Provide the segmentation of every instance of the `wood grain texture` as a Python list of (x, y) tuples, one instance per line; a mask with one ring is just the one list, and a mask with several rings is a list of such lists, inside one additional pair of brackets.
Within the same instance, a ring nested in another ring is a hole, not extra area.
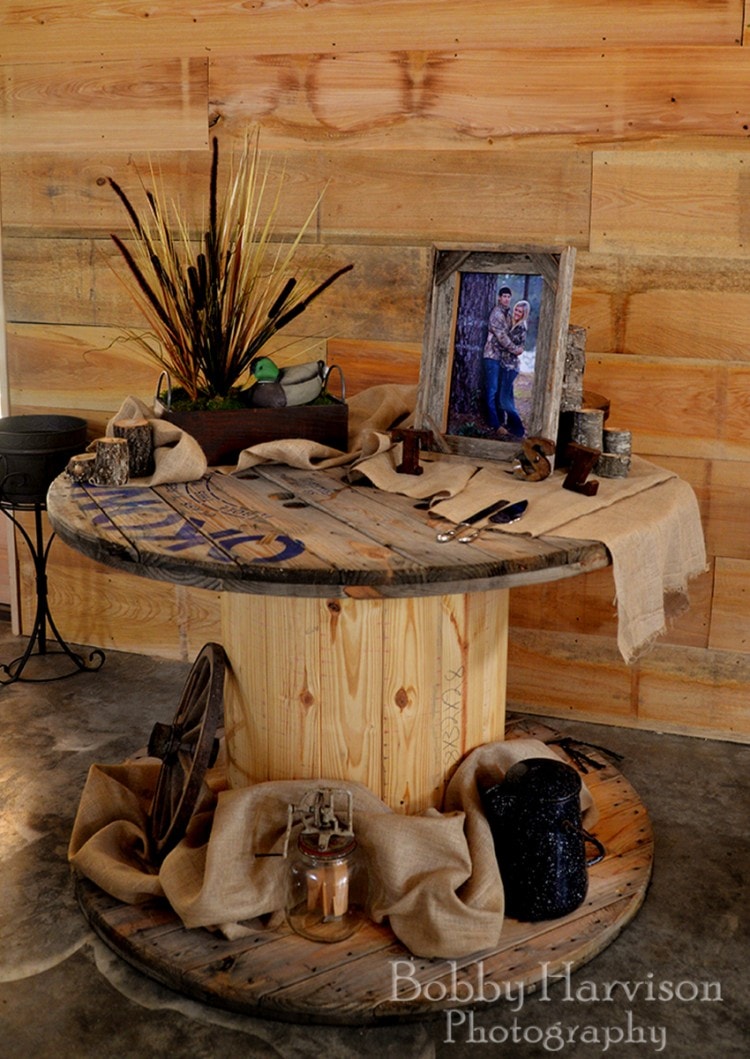
[[(420, 147), (437, 150), (463, 146), (488, 149), (506, 137), (572, 135), (605, 141), (701, 133), (746, 138), (750, 108), (741, 104), (750, 63), (744, 49), (735, 47), (653, 47), (616, 47), (609, 40), (591, 47), (546, 48), (542, 62), (538, 45), (525, 49), (516, 41), (508, 48), (466, 50), (462, 43), (441, 51), (428, 50), (420, 30), (420, 50), (390, 52), (327, 50), (323, 53), (213, 58), (210, 69), (211, 119), (239, 137), (248, 122), (260, 123), (269, 145), (290, 148), (300, 141), (327, 149), (336, 145), (397, 149)], [(501, 39), (513, 40), (506, 25)], [(498, 77), (498, 71), (510, 71), (514, 75)]]
[[(396, 939), (387, 925), (368, 922), (346, 942), (315, 947), (283, 926), (276, 930), (249, 923), (249, 936), (227, 942), (214, 931), (185, 929), (164, 901), (125, 906), (82, 878), (77, 879), (77, 895), (90, 925), (109, 946), (144, 973), (196, 999), (223, 1008), (266, 1017), (339, 1024), (383, 1024), (404, 1019), (431, 1018), (444, 1011), (461, 1008), (452, 995), (452, 980), (463, 993), (471, 985), (472, 1006), (486, 1012), (494, 984), (500, 989), (512, 982), (515, 996), (520, 982), (528, 992), (538, 985), (546, 967), (550, 982), (582, 965), (608, 945), (636, 914), (644, 899), (652, 871), (654, 839), (648, 812), (635, 790), (604, 755), (587, 749), (602, 767), (588, 772), (584, 778), (600, 815), (594, 831), (607, 850), (604, 860), (590, 868), (588, 891), (582, 905), (567, 916), (532, 924), (505, 918), (499, 943), (479, 953), (450, 960), (415, 958)], [(534, 738), (546, 741), (560, 734), (544, 724), (513, 720), (506, 730), (507, 738)], [(410, 970), (422, 987), (414, 998), (412, 981), (406, 983), (410, 996), (394, 988), (393, 961), (409, 960)], [(485, 995), (479, 987), (479, 974), (489, 986)]]
[(229, 657), (231, 674), (225, 690), (225, 711), (230, 783), (235, 787), (280, 778), (324, 778), (362, 782), (398, 812), (413, 813), (441, 804), (445, 783), (460, 759), (474, 747), (501, 737), (504, 730), (505, 656), (504, 643), (507, 632), (507, 590), (476, 597), (456, 596), (390, 600), (370, 599), (351, 600), (271, 597), (226, 593), (222, 597), (222, 642)]
[(746, 461), (750, 453), (750, 420), (747, 416), (747, 391), (750, 370), (747, 366), (671, 357), (667, 371), (660, 359), (622, 355), (588, 357), (585, 378), (586, 387), (610, 397), (617, 427), (633, 430), (633, 450), (640, 453), (651, 452), (658, 459), (660, 454), (678, 453), (685, 456)]
[(687, 731), (702, 732), (708, 737), (744, 742), (750, 741), (750, 727), (748, 720), (746, 688), (750, 675), (750, 653), (735, 653), (730, 650), (715, 650), (701, 651), (686, 647), (678, 650), (657, 649), (642, 660), (639, 667), (637, 716), (640, 724), (648, 728), (673, 732)]
[[(312, 350), (330, 336), (371, 339), (374, 333), (380, 341), (421, 343), (428, 256), (428, 247), (382, 247), (332, 242), (323, 244), (315, 242), (300, 247), (297, 265), (322, 282), (332, 272), (350, 263), (354, 269), (312, 303), (289, 327), (273, 337), (268, 348), (275, 353), (297, 339), (306, 338)], [(111, 328), (113, 333), (100, 339), (93, 332), (80, 353), (118, 352), (129, 344), (122, 340), (122, 329), (131, 328), (138, 333), (144, 326), (143, 317), (124, 281), (126, 268), (109, 239), (35, 238), (28, 229), (22, 234), (8, 238), (8, 266), (14, 279), (7, 298), (9, 320), (18, 322), (21, 327), (34, 323)]]
[(748, 469), (746, 461), (716, 461), (712, 462), (709, 516), (706, 523), (706, 533), (707, 545), (711, 554), (730, 559), (750, 559), (750, 534), (744, 531), (750, 524), (750, 491), (747, 486), (748, 480)]
[(2, 83), (0, 119), (2, 152), (22, 152), (42, 149), (60, 151), (100, 149), (127, 143), (137, 150), (175, 149), (180, 150), (199, 150), (207, 146), (208, 136), (205, 102), (206, 60), (199, 58), (152, 61), (131, 57), (127, 61), (53, 64), (37, 62), (0, 68)]
[(743, 9), (741, 0), (635, 0), (625, 8), (616, 0), (558, 0), (552, 35), (547, 3), (535, 2), (500, 10), (492, 0), (463, 0), (459, 23), (452, 0), (333, 0), (301, 6), (296, 0), (271, 0), (258, 7), (239, 6), (231, 0), (198, 0), (187, 9), (177, 0), (166, 0), (150, 10), (129, 2), (103, 8), (96, 0), (67, 0), (52, 7), (44, 0), (6, 3), (0, 23), (0, 61), (34, 61), (43, 53), (52, 61), (128, 57), (133, 54), (156, 57), (172, 54), (215, 54), (299, 52), (360, 49), (364, 40), (370, 48), (411, 49), (417, 40), (423, 48), (492, 48), (501, 38), (512, 39), (517, 47), (532, 49), (553, 45), (633, 44), (637, 45), (738, 44), (742, 38)]
[[(63, 542), (56, 540), (51, 546), (48, 565), (48, 595), (51, 611), (63, 637), (69, 642), (117, 650), (143, 652), (154, 656), (191, 662), (203, 644), (219, 635), (219, 595), (202, 589), (192, 589), (181, 586), (152, 584), (132, 575), (117, 573), (69, 549)], [(22, 595), (21, 625), (23, 634), (30, 634), (34, 617), (34, 572), (25, 554), (25, 545), (19, 545)]]
[(403, 384), (418, 384), (421, 353), (421, 344), (404, 342), (400, 343), (361, 339), (332, 338), (327, 341), (327, 359), (329, 364), (338, 364), (345, 375), (348, 396), (385, 381)]
[(745, 618), (750, 604), (750, 559), (716, 559), (714, 579), (714, 592), (709, 643), (711, 648), (750, 655), (750, 626)]
[(590, 635), (586, 638), (585, 651), (581, 650), (577, 634), (514, 629), (509, 637), (507, 702), (509, 709), (524, 709), (549, 715), (596, 719), (609, 723), (629, 725), (636, 721), (636, 707), (632, 699), (632, 670), (623, 664), (614, 640)]
[(631, 667), (623, 665), (612, 642), (592, 635), (586, 639), (584, 652), (578, 634), (519, 630), (512, 630), (509, 640), (508, 706), (548, 717), (564, 717), (620, 726), (744, 742), (750, 741), (750, 725), (746, 705), (746, 689), (748, 677), (748, 655), (730, 651), (673, 645), (656, 646)]
[[(90, 435), (99, 434), (127, 391), (151, 398), (151, 377), (122, 346), (107, 348), (116, 328), (141, 323), (115, 270), (109, 231), (124, 231), (127, 219), (106, 181), (112, 176), (134, 191), (151, 155), (163, 181), (197, 217), (206, 196), (210, 131), (219, 135), (223, 157), (256, 118), (275, 173), (286, 163), (288, 178), (280, 219), (282, 234), (293, 231), (327, 182), (331, 182), (309, 240), (309, 253), (324, 250), (323, 267), (354, 261), (355, 269), (296, 322), (294, 338), (339, 342), (351, 388), (388, 378), (407, 380), (422, 342), (430, 247), (435, 241), (570, 244), (578, 248), (570, 322), (587, 328), (586, 388), (608, 395), (615, 425), (633, 429), (639, 453), (674, 468), (698, 493), (713, 570), (750, 558), (747, 488), (750, 338), (747, 191), (747, 49), (742, 0), (562, 0), (501, 7), (489, 0), (374, 0), (331, 0), (305, 5), (289, 0), (244, 7), (231, 0), (199, 0), (188, 8), (171, 0), (146, 9), (130, 2), (11, 0), (0, 11), (0, 166), (5, 287), (11, 364), (9, 409), (16, 414), (63, 409), (88, 418)], [(524, 591), (515, 613), (522, 632), (531, 632), (535, 614), (543, 632), (577, 636), (583, 659), (612, 637), (606, 574), (586, 580)], [(121, 632), (107, 614), (107, 591), (118, 601), (124, 645), (138, 649), (138, 631), (151, 613), (150, 586), (102, 569), (81, 584), (60, 559), (61, 622), (116, 638)], [(739, 604), (738, 629), (749, 615), (718, 574), (714, 601), (708, 598), (709, 573), (696, 587), (693, 604), (660, 644), (676, 674), (712, 632), (729, 646), (719, 658), (748, 656), (727, 615)], [(189, 658), (198, 647), (209, 591), (169, 588), (176, 628), (157, 624), (156, 649)], [(600, 690), (618, 701), (623, 671), (601, 671)], [(496, 77), (493, 70), (502, 59), (511, 59), (519, 77)], [(545, 693), (529, 672), (529, 703)]]
[(747, 155), (743, 152), (638, 152), (594, 151), (593, 163), (590, 247), (591, 251), (686, 256), (702, 256), (709, 250), (711, 256), (724, 258), (747, 257), (750, 233), (750, 213), (747, 206), (750, 177)]
[[(14, 407), (48, 407), (51, 394), (58, 409), (87, 409), (86, 419), (95, 411), (101, 413), (96, 422), (107, 419), (118, 409), (127, 395), (134, 394), (151, 407), (160, 370), (155, 362), (145, 356), (119, 328), (101, 328), (75, 325), (13, 324), (8, 327), (9, 364), (13, 379), (12, 392)], [(326, 358), (326, 345), (323, 339), (278, 334), (268, 343), (267, 351), (280, 366)]]

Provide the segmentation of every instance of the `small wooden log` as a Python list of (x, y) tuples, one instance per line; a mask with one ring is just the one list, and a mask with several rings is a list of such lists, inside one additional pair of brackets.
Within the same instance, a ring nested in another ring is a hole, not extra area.
[(594, 466), (594, 472), (604, 478), (626, 478), (629, 473), (631, 462), (630, 456), (613, 453), (601, 453), (598, 457)]
[(93, 473), (90, 479), (92, 484), (102, 486), (121, 486), (128, 482), (129, 451), (127, 441), (123, 438), (106, 437), (98, 439), (94, 442), (94, 448), (95, 460)]
[(129, 457), (129, 477), (134, 478), (140, 478), (152, 474), (154, 469), (154, 453), (153, 434), (151, 424), (144, 418), (124, 419), (115, 422), (112, 427), (115, 438), (123, 438), (127, 441)]
[(80, 483), (84, 483), (89, 481), (93, 472), (96, 458), (95, 453), (83, 453), (75, 455), (70, 459), (66, 468), (66, 472), (73, 481)]
[(583, 402), (583, 378), (585, 367), (585, 358), (586, 328), (571, 325), (568, 330), (560, 406), (560, 412), (567, 412), (581, 409)]
[(603, 442), (602, 449), (604, 453), (610, 453), (630, 457), (632, 452), (632, 431), (619, 429), (608, 427), (603, 428)]
[(572, 443), (591, 449), (602, 450), (604, 413), (600, 409), (583, 408), (573, 413), (572, 438)]

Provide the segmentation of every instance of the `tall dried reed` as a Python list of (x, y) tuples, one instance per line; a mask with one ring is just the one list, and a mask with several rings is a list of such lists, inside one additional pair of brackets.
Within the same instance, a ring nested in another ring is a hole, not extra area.
[(108, 181), (125, 207), (132, 227), (130, 241), (111, 235), (130, 272), (129, 290), (148, 322), (149, 331), (127, 333), (170, 377), (173, 384), (183, 388), (191, 402), (219, 403), (246, 384), (252, 362), (273, 335), (298, 316), (335, 281), (354, 266), (346, 264), (316, 283), (310, 268), (295, 269), (296, 254), (322, 199), (322, 192), (292, 241), (278, 240), (275, 229), (284, 177), (271, 186), (269, 165), (261, 163), (258, 134), (246, 138), (238, 162), (231, 167), (224, 194), (219, 194), (219, 141), (213, 138), (208, 201), (208, 216), (199, 239), (192, 236), (190, 226), (173, 201), (169, 201), (152, 168), (151, 173), (152, 190), (142, 185), (147, 207), (139, 213), (122, 187), (113, 178)]

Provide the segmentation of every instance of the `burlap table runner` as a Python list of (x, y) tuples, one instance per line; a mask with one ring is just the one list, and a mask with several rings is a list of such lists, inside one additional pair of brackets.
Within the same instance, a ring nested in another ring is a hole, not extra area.
[[(186, 836), (165, 859), (158, 873), (147, 861), (147, 816), (160, 763), (147, 759), (112, 766), (92, 765), (81, 799), (70, 842), (69, 857), (72, 866), (118, 900), (132, 904), (164, 896), (187, 928), (204, 927), (222, 930), (227, 937), (242, 936), (246, 920), (282, 912), (287, 864), (282, 858), (255, 856), (281, 848), (289, 803), (298, 803), (305, 791), (322, 786), (345, 786), (354, 793), (354, 830), (365, 857), (370, 881), (369, 915), (375, 922), (388, 922), (395, 935), (415, 956), (455, 958), (494, 946), (501, 935), (504, 907), (503, 889), (489, 826), (482, 810), (477, 785), (477, 774), (490, 774), (499, 781), (514, 762), (529, 757), (559, 757), (551, 748), (532, 738), (487, 744), (469, 754), (454, 774), (446, 792), (444, 813), (434, 810), (410, 817), (393, 812), (364, 786), (336, 780), (275, 781), (235, 790), (225, 789), (221, 769), (213, 769)], [(590, 829), (598, 816), (590, 793), (584, 785), (580, 796), (585, 828)]]
[(618, 621), (618, 647), (625, 662), (633, 662), (666, 628), (671, 619), (687, 606), (687, 583), (706, 569), (706, 554), (698, 504), (691, 486), (670, 472), (634, 455), (629, 476), (625, 479), (600, 479), (597, 494), (591, 497), (561, 488), (565, 473), (559, 470), (542, 482), (528, 483), (512, 478), (502, 464), (482, 467), (459, 495), (435, 505), (433, 511), (457, 523), (495, 497), (529, 500), (528, 511), (519, 522), (497, 528), (501, 533), (555, 536), (604, 542), (612, 558)]

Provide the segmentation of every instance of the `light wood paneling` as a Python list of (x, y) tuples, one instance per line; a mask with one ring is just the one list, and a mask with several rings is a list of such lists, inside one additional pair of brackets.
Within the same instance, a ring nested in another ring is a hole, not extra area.
[[(618, 254), (591, 253), (579, 250), (577, 254), (575, 286), (570, 320), (587, 329), (587, 350), (589, 354), (624, 352), (648, 356), (683, 357), (746, 362), (750, 354), (748, 343), (743, 337), (749, 321), (750, 256), (729, 258), (701, 254), (694, 257), (654, 255), (636, 253)], [(726, 310), (726, 318), (717, 332), (714, 309)]]
[(339, 365), (344, 373), (347, 394), (351, 395), (371, 386), (381, 384), (385, 381), (403, 384), (418, 384), (422, 344), (414, 343), (389, 343), (378, 341), (334, 338), (327, 342), (328, 363)]
[[(299, 140), (328, 149), (333, 142), (393, 149), (418, 146), (435, 150), (459, 146), (490, 149), (498, 139), (511, 136), (574, 135), (606, 140), (702, 132), (745, 139), (750, 122), (750, 106), (744, 96), (750, 63), (744, 48), (657, 48), (617, 48), (608, 42), (588, 48), (579, 46), (546, 50), (541, 62), (538, 46), (523, 50), (517, 40), (507, 49), (427, 51), (420, 31), (420, 51), (375, 52), (345, 51), (340, 47), (302, 57), (296, 54), (212, 59), (210, 74), (211, 119), (241, 137), (248, 121), (262, 123), (269, 145), (291, 147)], [(501, 40), (513, 40), (506, 27)]]
[[(511, 622), (514, 628), (576, 633), (581, 636), (603, 636), (617, 638), (617, 617), (614, 586), (611, 569), (589, 573), (584, 577), (537, 586), (526, 586), (513, 590), (511, 610)], [(689, 589), (690, 605), (686, 611), (678, 616), (659, 642), (702, 647), (708, 646), (712, 606), (713, 574), (710, 570), (691, 582)]]
[(750, 151), (726, 152), (640, 152), (596, 151), (593, 158), (590, 247), (591, 251), (685, 256), (746, 257), (750, 248), (750, 208), (747, 201), (750, 184)]
[[(657, 289), (633, 293), (626, 301), (622, 352), (648, 356), (700, 358), (713, 361), (750, 362), (750, 348), (747, 341), (747, 332), (750, 325), (750, 291), (735, 292), (724, 290), (720, 292), (707, 287), (702, 289), (669, 290)], [(721, 313), (722, 323), (717, 333), (715, 310)]]
[[(63, 638), (72, 643), (141, 653), (191, 662), (205, 641), (219, 639), (219, 595), (208, 591), (150, 581), (133, 575), (116, 572), (78, 554), (56, 539), (51, 546), (48, 568), (48, 597), (52, 614)], [(35, 598), (33, 572), (24, 554), (25, 545), (20, 541), (22, 609), (22, 630), (28, 635), (33, 624)]]
[(637, 663), (629, 668), (622, 664), (615, 645), (591, 636), (582, 651), (581, 639), (574, 634), (512, 630), (509, 646), (508, 705), (545, 716), (568, 717), (601, 723), (746, 742), (750, 741), (750, 722), (746, 700), (750, 663), (746, 656), (728, 652), (676, 646), (656, 646)]
[(713, 648), (750, 655), (750, 623), (747, 619), (747, 615), (750, 610), (750, 559), (729, 559), (721, 558), (716, 561), (714, 584), (714, 594), (709, 646)]
[(710, 500), (710, 516), (706, 525), (707, 546), (712, 554), (726, 558), (750, 559), (750, 489), (748, 485), (750, 473), (747, 462), (715, 461), (712, 466)]
[(585, 376), (586, 387), (609, 396), (611, 401), (610, 425), (633, 430), (633, 449), (640, 453), (649, 452), (655, 455), (675, 453), (699, 458), (710, 454), (716, 458), (746, 460), (750, 454), (750, 419), (743, 414), (746, 401), (749, 368), (741, 366), (672, 358), (667, 369), (658, 359), (621, 355), (588, 357)]
[(750, 680), (750, 655), (718, 650), (702, 651), (689, 648), (671, 649), (658, 647), (641, 661), (639, 668), (637, 721), (644, 727), (662, 731), (702, 733), (707, 736), (745, 742), (750, 741), (750, 720), (747, 707), (747, 687)]
[[(636, 451), (680, 473), (696, 490), (704, 522), (711, 568), (691, 586), (692, 604), (646, 658), (627, 668), (617, 654), (611, 571), (512, 593), (511, 697), (521, 708), (623, 724), (749, 738), (746, 565), (750, 558), (750, 234), (748, 185), (750, 106), (743, 0), (574, 0), (500, 6), (488, 0), (334, 0), (306, 5), (280, 0), (253, 6), (222, 0), (151, 5), (29, 1), (5, 4), (0, 15), (0, 167), (12, 412), (63, 410), (85, 415), (96, 435), (128, 392), (150, 399), (155, 371), (116, 337), (123, 326), (140, 327), (109, 232), (128, 229), (108, 176), (135, 193), (150, 164), (197, 219), (206, 196), (210, 132), (218, 134), (224, 163), (248, 124), (256, 121), (274, 174), (287, 167), (279, 234), (295, 231), (326, 184), (327, 192), (306, 240), (305, 255), (322, 253), (321, 272), (352, 261), (356, 268), (295, 323), (295, 335), (343, 364), (351, 393), (375, 381), (415, 381), (422, 339), (431, 242), (574, 244), (578, 249), (571, 321), (587, 329), (586, 387), (610, 398), (613, 424), (633, 429)], [(156, 613), (153, 584), (90, 565), (55, 543), (49, 584), (64, 633), (88, 642), (190, 659), (218, 630), (218, 596), (161, 585)], [(359, 746), (343, 705), (340, 740)], [(352, 663), (345, 650), (332, 674)]]
[(166, 54), (309, 53), (367, 48), (410, 49), (417, 41), (422, 48), (481, 49), (496, 46), (498, 39), (512, 40), (517, 48), (537, 50), (546, 46), (692, 44), (737, 44), (742, 40), (743, 0), (631, 0), (626, 6), (619, 0), (556, 0), (553, 19), (547, 2), (499, 6), (492, 0), (462, 0), (459, 17), (454, 0), (329, 0), (325, 3), (300, 4), (297, 0), (274, 0), (255, 6), (239, 5), (232, 0), (198, 0), (187, 7), (178, 0), (167, 0), (149, 9), (133, 4), (102, 5), (98, 0), (64, 0), (51, 8), (47, 0), (5, 3), (0, 24), (0, 61), (35, 61), (43, 53), (50, 62)]
[[(9, 318), (23, 326), (33, 323), (102, 325), (97, 336), (95, 326), (81, 350), (107, 348), (125, 328), (142, 329), (144, 320), (126, 284), (127, 269), (110, 240), (36, 238), (18, 233), (8, 239), (8, 270), (14, 279), (7, 298)], [(381, 247), (372, 245), (311, 243), (302, 247), (297, 261), (321, 280), (338, 268), (351, 263), (354, 269), (338, 281), (295, 320), (291, 338), (359, 337), (369, 339), (374, 333), (381, 341), (421, 342), (428, 274), (429, 250), (425, 247)], [(66, 335), (66, 328), (49, 328), (51, 335)], [(277, 346), (285, 344), (285, 337), (279, 336)]]
[(635, 724), (636, 710), (632, 685), (634, 671), (623, 664), (614, 640), (589, 636), (582, 651), (582, 639), (575, 634), (512, 629), (508, 648), (509, 662), (507, 695), (509, 709), (516, 707), (557, 716), (585, 717), (617, 724)]
[[(160, 368), (149, 358), (120, 329), (32, 324), (14, 324), (8, 328), (9, 364), (13, 380), (12, 393), (15, 407), (45, 408), (54, 394), (54, 407), (76, 414), (85, 408), (87, 417), (99, 411), (106, 419), (118, 409), (125, 397), (132, 394), (149, 404), (154, 399)], [(326, 339), (277, 335), (268, 345), (268, 350), (281, 366), (315, 359), (326, 359)]]
[(205, 104), (206, 62), (202, 59), (173, 59), (154, 62), (132, 57), (120, 63), (64, 63), (35, 62), (2, 68), (2, 150), (23, 152), (31, 149), (62, 151), (94, 149), (98, 150), (127, 143), (137, 150), (175, 149), (197, 150), (207, 145), (207, 118)]

